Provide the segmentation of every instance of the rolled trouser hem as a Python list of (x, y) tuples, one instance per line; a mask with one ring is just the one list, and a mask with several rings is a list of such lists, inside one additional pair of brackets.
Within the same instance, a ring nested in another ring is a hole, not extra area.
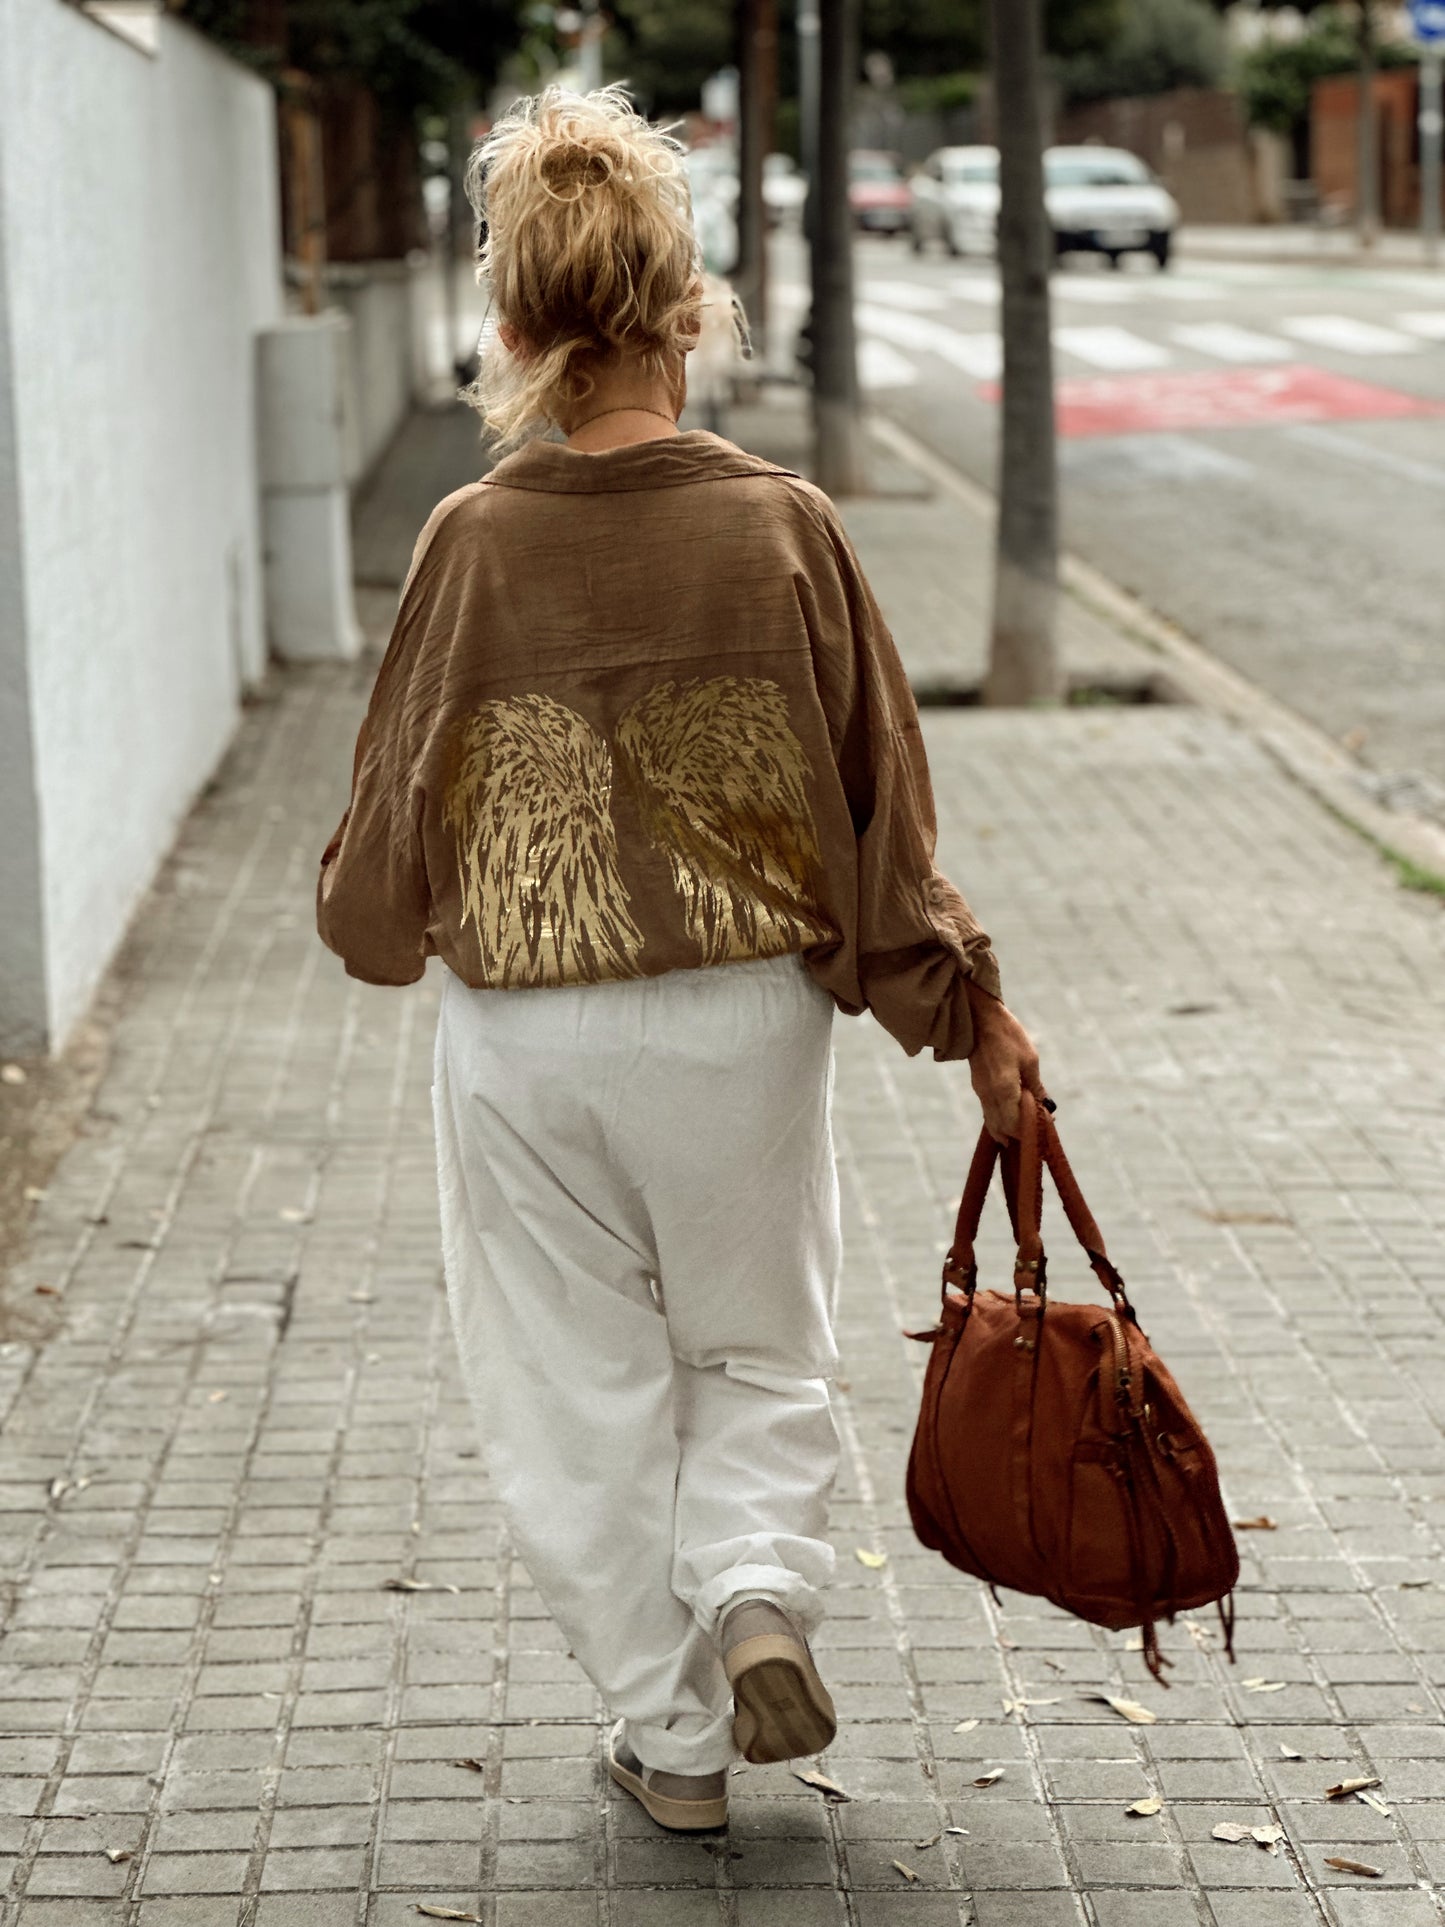
[(732, 1735), (732, 1714), (731, 1710), (702, 1726), (692, 1735), (683, 1734), (676, 1729), (629, 1721), (624, 1722), (623, 1735), (626, 1744), (643, 1766), (662, 1772), (690, 1775), (703, 1775), (725, 1770), (741, 1757)]
[(812, 1636), (824, 1617), (825, 1603), (821, 1590), (790, 1568), (758, 1564), (733, 1567), (710, 1580), (691, 1602), (697, 1621), (715, 1639), (725, 1612), (741, 1599), (761, 1598), (775, 1603), (786, 1612), (805, 1636)]

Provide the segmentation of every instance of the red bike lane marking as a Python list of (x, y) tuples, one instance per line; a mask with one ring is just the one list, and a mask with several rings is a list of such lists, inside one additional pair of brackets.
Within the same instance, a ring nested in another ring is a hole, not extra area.
[[(1056, 400), (1059, 433), (1070, 438), (1296, 423), (1445, 416), (1445, 404), (1305, 365), (1288, 366), (1066, 379), (1057, 383)], [(984, 399), (998, 401), (1002, 385), (992, 381), (978, 390)]]

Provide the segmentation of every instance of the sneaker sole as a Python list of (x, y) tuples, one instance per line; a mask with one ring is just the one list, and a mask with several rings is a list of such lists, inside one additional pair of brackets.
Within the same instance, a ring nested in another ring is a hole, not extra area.
[(726, 1668), (735, 1698), (734, 1739), (745, 1759), (754, 1764), (774, 1763), (817, 1754), (829, 1747), (838, 1730), (834, 1705), (805, 1647), (784, 1635), (763, 1635), (742, 1641), (727, 1654)]
[(634, 1797), (656, 1823), (669, 1830), (679, 1832), (715, 1831), (726, 1826), (728, 1817), (727, 1796), (707, 1801), (685, 1801), (651, 1792), (641, 1777), (619, 1764), (609, 1751), (608, 1766), (611, 1779)]

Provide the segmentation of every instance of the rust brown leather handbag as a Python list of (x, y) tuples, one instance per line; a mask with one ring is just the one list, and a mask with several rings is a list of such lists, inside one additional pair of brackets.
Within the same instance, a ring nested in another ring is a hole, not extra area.
[[(915, 1533), (952, 1565), (991, 1584), (1046, 1598), (1071, 1613), (1107, 1628), (1140, 1627), (1146, 1664), (1163, 1684), (1156, 1621), (1217, 1601), (1231, 1660), (1233, 1620), (1229, 1597), (1240, 1573), (1236, 1546), (1221, 1499), (1214, 1455), (1169, 1371), (1150, 1346), (1063, 1153), (1052, 1118), (1025, 1093), (1019, 1139), (1002, 1150), (985, 1131), (973, 1159), (943, 1273), (943, 1310), (936, 1328), (908, 1335), (932, 1344), (907, 1479), (907, 1499)], [(1050, 1300), (1041, 1234), (1042, 1173), (1050, 1173), (1072, 1230), (1109, 1295), (1107, 1307)], [(974, 1246), (987, 1193), (999, 1159), (1018, 1251), (1012, 1295), (978, 1289)]]

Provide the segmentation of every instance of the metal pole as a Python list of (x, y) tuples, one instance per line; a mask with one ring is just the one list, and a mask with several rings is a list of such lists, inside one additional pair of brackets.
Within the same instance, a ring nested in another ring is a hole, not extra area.
[(579, 39), (578, 68), (583, 92), (591, 92), (603, 86), (602, 43), (605, 31), (605, 24), (599, 15), (599, 0), (582, 0), (583, 23)]
[(739, 198), (738, 213), (739, 251), (735, 285), (756, 344), (761, 348), (766, 336), (766, 215), (763, 189), (764, 159), (771, 142), (776, 102), (776, 0), (738, 0), (738, 52), (739, 86), (738, 139)]
[(1426, 262), (1433, 267), (1439, 263), (1442, 225), (1442, 133), (1445, 129), (1445, 116), (1442, 112), (1442, 56), (1439, 44), (1429, 44), (1421, 51), (1418, 122), (1421, 158), (1421, 228)]
[(817, 0), (797, 0), (796, 25), (799, 95), (799, 123), (800, 165), (811, 189), (816, 176), (819, 86), (820, 21)]
[(864, 491), (864, 455), (855, 338), (851, 211), (849, 201), (849, 135), (856, 64), (856, 0), (821, 0), (817, 157), (810, 239), (813, 343), (812, 373), (816, 483), (831, 495), (855, 495)]

